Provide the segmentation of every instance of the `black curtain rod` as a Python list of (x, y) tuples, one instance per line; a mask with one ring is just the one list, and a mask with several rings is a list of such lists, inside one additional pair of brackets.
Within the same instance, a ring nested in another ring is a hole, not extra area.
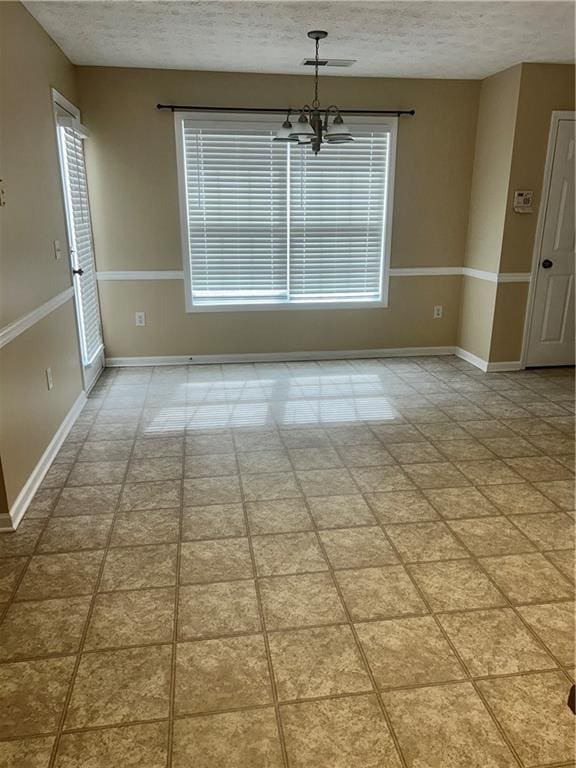
[[(214, 107), (166, 104), (156, 104), (158, 110), (185, 111), (208, 112), (257, 113), (278, 114), (285, 115), (289, 111), (293, 114), (299, 113), (300, 109), (292, 109), (233, 107)], [(342, 109), (338, 111), (345, 115), (393, 115), (397, 116), (408, 115), (412, 116), (415, 115), (415, 110), (366, 110)]]

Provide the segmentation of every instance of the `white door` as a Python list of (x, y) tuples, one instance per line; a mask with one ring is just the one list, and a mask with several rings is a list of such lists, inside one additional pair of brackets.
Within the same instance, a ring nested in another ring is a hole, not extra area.
[(553, 159), (549, 187), (545, 190), (542, 204), (546, 205), (539, 262), (536, 277), (531, 325), (526, 364), (530, 366), (574, 365), (575, 357), (574, 280), (575, 268), (575, 182), (574, 174), (575, 142), (574, 119), (559, 119), (556, 124), (555, 140), (552, 144)]
[[(86, 175), (84, 148), (85, 131), (79, 121), (79, 113), (68, 103), (65, 109), (55, 98), (58, 142), (72, 277), (74, 289), (77, 320), (85, 389), (89, 391), (97, 379), (104, 365), (104, 352), (101, 328), (100, 311)], [(77, 114), (71, 114), (70, 109), (75, 110)]]

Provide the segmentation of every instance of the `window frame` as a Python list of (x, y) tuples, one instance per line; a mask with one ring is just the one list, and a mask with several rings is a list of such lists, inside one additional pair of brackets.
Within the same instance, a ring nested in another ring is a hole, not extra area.
[[(346, 124), (360, 128), (386, 128), (389, 134), (389, 160), (385, 194), (384, 227), (380, 281), (381, 298), (377, 301), (356, 301), (284, 302), (200, 305), (194, 303), (192, 292), (192, 278), (189, 247), (188, 217), (183, 122), (192, 120), (200, 126), (208, 128), (220, 128), (224, 125), (257, 128), (266, 127), (277, 132), (282, 117), (276, 114), (246, 113), (195, 112), (174, 110), (174, 119), (181, 245), (185, 290), (185, 308), (187, 313), (274, 311), (340, 310), (351, 309), (375, 309), (388, 307), (390, 264), (392, 233), (398, 116), (346, 116)], [(327, 144), (320, 151), (329, 152), (331, 147)]]

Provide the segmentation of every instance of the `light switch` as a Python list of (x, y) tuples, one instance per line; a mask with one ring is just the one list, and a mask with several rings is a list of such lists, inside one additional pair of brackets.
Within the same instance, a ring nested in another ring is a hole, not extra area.
[(135, 315), (135, 325), (138, 326), (145, 326), (146, 324), (146, 319), (145, 312), (136, 312)]
[(60, 260), (62, 256), (62, 253), (60, 241), (56, 239), (56, 240), (53, 241), (54, 255), (54, 256), (56, 260)]
[(513, 207), (515, 212), (520, 213), (531, 213), (532, 211), (533, 191), (529, 190), (522, 191), (514, 191), (514, 198)]

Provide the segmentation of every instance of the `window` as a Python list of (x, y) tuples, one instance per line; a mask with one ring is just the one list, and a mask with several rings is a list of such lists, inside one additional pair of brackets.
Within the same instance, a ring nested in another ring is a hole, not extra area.
[(188, 311), (259, 308), (332, 307), (382, 305), (386, 303), (390, 240), (396, 120), (352, 122), (355, 142), (325, 146), (316, 157), (308, 147), (273, 141), (278, 125), (268, 117), (259, 121), (254, 114), (243, 119), (176, 113), (176, 125), (182, 230)]

